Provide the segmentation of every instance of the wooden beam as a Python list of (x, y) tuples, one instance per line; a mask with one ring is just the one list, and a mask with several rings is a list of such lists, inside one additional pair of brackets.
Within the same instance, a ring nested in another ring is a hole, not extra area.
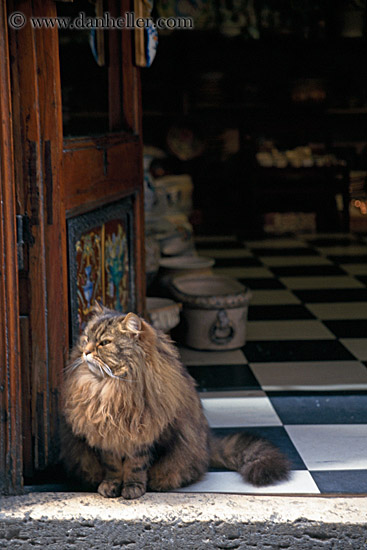
[(20, 363), (19, 328), (19, 297), (17, 263), (16, 221), (12, 120), (9, 57), (6, 0), (0, 0), (0, 118), (1, 122), (0, 131), (0, 310), (1, 314), (0, 339), (0, 493), (12, 494), (20, 492), (22, 488), (22, 431)]

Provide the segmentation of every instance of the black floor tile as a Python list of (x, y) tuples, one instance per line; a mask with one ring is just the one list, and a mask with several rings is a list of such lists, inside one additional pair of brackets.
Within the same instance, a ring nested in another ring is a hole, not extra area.
[(367, 289), (361, 288), (345, 288), (341, 289), (321, 289), (299, 290), (291, 290), (303, 303), (316, 303), (339, 302), (358, 302), (367, 301)]
[(291, 247), (281, 248), (275, 247), (277, 248), (252, 248), (250, 249), (252, 253), (260, 257), (265, 256), (316, 256), (321, 255), (317, 251), (311, 248), (299, 247), (289, 248)]
[(338, 338), (367, 338), (367, 324), (366, 320), (335, 320), (323, 321), (324, 325)]
[(320, 361), (345, 360), (357, 360), (341, 343), (335, 340), (290, 340), (288, 341), (259, 341), (249, 342), (242, 348), (248, 361), (251, 362), (275, 362), (298, 361), (312, 361), (316, 360)]
[(354, 275), (354, 277), (365, 285), (367, 286), (367, 275)]
[(283, 424), (287, 425), (318, 424), (363, 424), (367, 423), (367, 393), (349, 392), (339, 392), (338, 394), (315, 392), (307, 394), (306, 392), (295, 394), (286, 395), (285, 392), (266, 392), (272, 404)]
[(347, 494), (367, 494), (367, 470), (333, 470), (331, 471), (313, 471), (310, 473), (322, 494), (330, 493)]
[(215, 267), (256, 267), (260, 266), (263, 267), (263, 265), (257, 258), (253, 257), (242, 257), (240, 258), (215, 258)]
[[(332, 261), (337, 264), (366, 264), (367, 262), (367, 254), (365, 255), (328, 255), (327, 257)], [(366, 252), (367, 250), (367, 245), (366, 247)]]
[(245, 390), (261, 390), (260, 385), (248, 365), (201, 365), (197, 366), (188, 366), (189, 374), (198, 382), (198, 390), (202, 392), (207, 391), (222, 391)]
[(292, 266), (270, 267), (268, 268), (277, 276), (325, 276), (342, 275), (346, 275), (346, 272), (338, 266), (330, 265), (310, 265), (308, 266)]
[(248, 312), (248, 319), (251, 320), (284, 320), (307, 319), (313, 319), (317, 318), (303, 305), (295, 305), (284, 305), (254, 306), (250, 305)]
[[(267, 392), (268, 397), (283, 424), (295, 425), (308, 424), (328, 425), (343, 424), (367, 424), (367, 391), (303, 392)], [(249, 342), (242, 348), (249, 362), (270, 362), (356, 360), (352, 353), (339, 342), (337, 338), (367, 338), (367, 326), (365, 320), (331, 320), (322, 322), (336, 336), (336, 340), (313, 340), (257, 341)], [(300, 265), (267, 267), (275, 276), (267, 278), (243, 278), (239, 281), (252, 290), (274, 290), (287, 288), (277, 277), (298, 276), (326, 276), (349, 275), (339, 264), (367, 263), (367, 244), (364, 256), (354, 256), (330, 253), (328, 256), (336, 265)], [(198, 382), (200, 391), (261, 390), (260, 385), (248, 365), (227, 365), (205, 366), (189, 366), (190, 372)], [(217, 258), (216, 267), (260, 266), (262, 256), (320, 256), (320, 252), (312, 247), (333, 247), (354, 245), (360, 241), (352, 237), (328, 238), (315, 236), (306, 248), (298, 247), (296, 241), (293, 248), (248, 247), (253, 254), (254, 258)], [(314, 480), (322, 494), (367, 494), (367, 470), (311, 471)], [(290, 458), (293, 470), (305, 470), (306, 466), (283, 426), (245, 428), (220, 428), (212, 430), (217, 434), (222, 435), (245, 431), (257, 434), (269, 440)], [(292, 290), (304, 304), (336, 302), (367, 302), (367, 288), (324, 289)], [(250, 305), (248, 315), (250, 321), (271, 320), (315, 319), (314, 315), (303, 305)], [(234, 240), (202, 243), (198, 243), (198, 249), (222, 248), (220, 249), (247, 248), (241, 243)], [(355, 279), (367, 286), (367, 275), (356, 275)], [(362, 362), (367, 369), (367, 360)]]
[(307, 469), (303, 461), (284, 428), (280, 426), (275, 427), (268, 427), (224, 428), (216, 428), (211, 430), (216, 434), (214, 435), (223, 436), (239, 432), (248, 432), (263, 437), (272, 443), (287, 456), (291, 464), (291, 470), (305, 470)]
[(286, 289), (285, 285), (275, 278), (268, 277), (270, 278), (242, 278), (238, 279), (242, 284), (251, 289), (256, 290), (267, 290)]

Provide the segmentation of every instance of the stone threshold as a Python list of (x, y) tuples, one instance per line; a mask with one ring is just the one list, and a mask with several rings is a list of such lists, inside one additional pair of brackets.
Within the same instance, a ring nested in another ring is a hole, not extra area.
[(98, 549), (114, 548), (167, 550), (253, 549), (266, 550), (293, 549), (367, 550), (367, 496), (340, 497), (310, 496), (262, 496), (228, 494), (150, 493), (137, 500), (127, 501), (121, 498), (105, 499), (97, 494), (83, 493), (32, 492), (24, 495), (0, 497), (0, 547), (13, 550), (45, 547), (49, 550)]

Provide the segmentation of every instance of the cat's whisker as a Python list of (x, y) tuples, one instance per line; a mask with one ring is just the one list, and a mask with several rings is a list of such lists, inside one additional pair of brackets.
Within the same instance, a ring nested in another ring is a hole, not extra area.
[(83, 363), (83, 360), (80, 358), (78, 358), (72, 363), (65, 366), (63, 370), (64, 370), (65, 373), (69, 373), (74, 371), (77, 368)]
[(106, 375), (111, 377), (114, 378), (116, 377), (112, 372), (109, 366), (105, 363), (101, 361), (101, 367)]
[[(103, 377), (108, 376), (106, 377), (111, 378), (123, 381), (129, 382), (133, 382), (137, 381), (133, 379), (128, 379), (122, 376), (115, 375), (112, 371), (110, 367), (100, 358), (98, 357), (94, 357), (92, 362), (89, 362), (92, 368), (98, 368), (102, 376)], [(87, 363), (88, 365), (88, 360)]]
[(125, 377), (121, 376), (115, 375), (107, 364), (101, 361), (101, 365), (103, 365), (103, 367), (102, 367), (107, 376), (108, 376), (115, 379), (126, 381), (135, 381), (131, 379), (126, 379)]

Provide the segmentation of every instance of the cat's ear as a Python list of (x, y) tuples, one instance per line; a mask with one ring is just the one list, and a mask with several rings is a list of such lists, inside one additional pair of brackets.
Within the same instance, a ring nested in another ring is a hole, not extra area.
[(96, 315), (100, 315), (109, 311), (102, 303), (97, 300), (95, 300), (92, 310), (92, 312), (96, 314)]
[(136, 314), (132, 313), (128, 313), (125, 317), (123, 321), (123, 325), (125, 329), (135, 334), (139, 333), (141, 330), (142, 326), (142, 322), (141, 320)]

